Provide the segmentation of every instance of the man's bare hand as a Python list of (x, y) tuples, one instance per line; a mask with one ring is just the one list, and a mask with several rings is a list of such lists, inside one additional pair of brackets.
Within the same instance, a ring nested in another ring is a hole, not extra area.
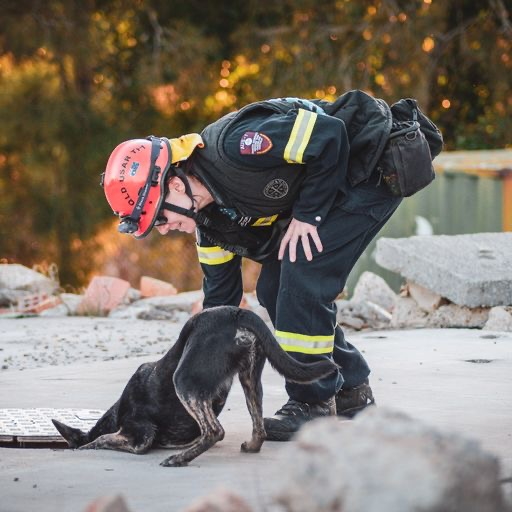
[(286, 248), (288, 247), (290, 262), (296, 262), (296, 256), (297, 244), (300, 238), (306, 258), (309, 262), (313, 259), (313, 255), (311, 249), (309, 237), (312, 239), (318, 252), (322, 252), (323, 248), (316, 226), (307, 223), (292, 219), (282, 240), (278, 255), (279, 260), (283, 259)]

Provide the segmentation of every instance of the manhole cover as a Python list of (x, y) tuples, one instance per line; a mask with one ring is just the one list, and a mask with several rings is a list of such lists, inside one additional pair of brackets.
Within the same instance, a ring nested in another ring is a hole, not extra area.
[(64, 447), (66, 443), (52, 424), (51, 419), (56, 419), (70, 426), (78, 428), (84, 431), (89, 431), (103, 414), (102, 410), (76, 409), (56, 409), (50, 408), (16, 409), (0, 409), (0, 446), (7, 447), (43, 447), (60, 445)]

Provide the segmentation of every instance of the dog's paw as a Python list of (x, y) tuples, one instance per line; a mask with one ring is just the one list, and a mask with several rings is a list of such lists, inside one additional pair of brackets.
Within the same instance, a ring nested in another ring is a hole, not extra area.
[(176, 456), (171, 456), (160, 463), (161, 466), (166, 467), (184, 467), (188, 465), (188, 462)]
[(260, 452), (261, 447), (262, 443), (260, 443), (254, 444), (253, 442), (249, 441), (250, 442), (245, 442), (241, 444), (241, 451), (245, 453), (256, 453)]

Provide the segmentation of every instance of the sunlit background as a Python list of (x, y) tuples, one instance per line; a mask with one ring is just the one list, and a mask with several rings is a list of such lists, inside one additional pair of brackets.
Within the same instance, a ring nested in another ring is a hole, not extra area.
[[(403, 97), (414, 97), (443, 132), (447, 151), (512, 149), (512, 8), (503, 0), (388, 0), (286, 1), (246, 0), (242, 2), (167, 1), (147, 0), (59, 1), (1, 0), (0, 41), (0, 257), (3, 262), (15, 262), (44, 269), (56, 263), (63, 288), (78, 290), (97, 274), (120, 276), (136, 286), (142, 274), (170, 281), (181, 291), (200, 288), (201, 278), (193, 237), (152, 235), (142, 242), (118, 233), (98, 181), (111, 150), (122, 140), (152, 134), (172, 137), (202, 129), (209, 122), (252, 101), (281, 96), (332, 99), (350, 89), (362, 89), (391, 103)], [(467, 174), (461, 167), (463, 178), (451, 178), (443, 172), (434, 186), (405, 202), (387, 229), (388, 236), (408, 236), (424, 229), (440, 233), (504, 230), (501, 177), (492, 175), (492, 183), (475, 172)], [(246, 288), (251, 289), (259, 268), (246, 263)], [(482, 153), (468, 153), (466, 161), (473, 165)], [(464, 211), (461, 221), (450, 218), (458, 208)], [(362, 261), (371, 264), (371, 247)]]

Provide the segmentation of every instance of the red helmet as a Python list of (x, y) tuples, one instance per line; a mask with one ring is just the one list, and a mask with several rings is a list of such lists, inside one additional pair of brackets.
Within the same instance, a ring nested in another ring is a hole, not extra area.
[(154, 225), (166, 194), (166, 178), (171, 167), (171, 147), (168, 139), (151, 136), (145, 139), (135, 139), (126, 141), (118, 145), (111, 154), (102, 177), (102, 183), (107, 200), (114, 212), (121, 220), (118, 228), (119, 232), (132, 234), (137, 238), (143, 238), (147, 236)]

